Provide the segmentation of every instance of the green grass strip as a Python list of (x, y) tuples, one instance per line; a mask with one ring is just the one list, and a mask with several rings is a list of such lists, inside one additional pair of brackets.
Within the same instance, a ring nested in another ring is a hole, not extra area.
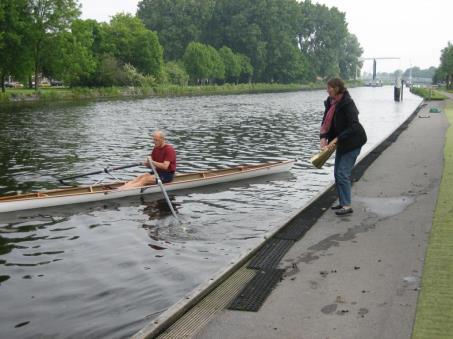
[(419, 297), (413, 333), (413, 339), (424, 339), (453, 338), (453, 199), (453, 103), (450, 101), (445, 111), (450, 123), (447, 133), (444, 151), (444, 166), (435, 214), (424, 266), (421, 293)]
[(444, 100), (448, 98), (445, 95), (438, 91), (430, 88), (418, 87), (411, 87), (411, 92), (416, 95), (423, 97), (426, 100)]

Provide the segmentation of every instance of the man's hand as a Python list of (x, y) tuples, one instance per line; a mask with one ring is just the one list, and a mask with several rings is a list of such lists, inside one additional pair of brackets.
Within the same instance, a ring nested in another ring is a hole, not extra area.
[(151, 161), (152, 161), (150, 157), (146, 157), (148, 158), (144, 161), (144, 165), (149, 168), (151, 168), (150, 160)]
[(321, 140), (320, 138), (320, 149), (323, 150), (328, 144), (328, 142), (326, 138), (322, 138)]

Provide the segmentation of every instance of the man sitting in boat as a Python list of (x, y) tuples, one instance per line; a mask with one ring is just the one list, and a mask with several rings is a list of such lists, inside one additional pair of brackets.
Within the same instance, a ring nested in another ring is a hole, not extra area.
[[(157, 171), (159, 176), (163, 183), (168, 183), (173, 180), (176, 167), (176, 153), (172, 145), (166, 143), (164, 133), (161, 131), (155, 131), (152, 136), (154, 145), (151, 155), (144, 163), (145, 166), (150, 167), (149, 161), (152, 161)], [(157, 182), (155, 175), (152, 171), (150, 173), (146, 173), (126, 183), (118, 189), (127, 189), (146, 186), (156, 184)]]

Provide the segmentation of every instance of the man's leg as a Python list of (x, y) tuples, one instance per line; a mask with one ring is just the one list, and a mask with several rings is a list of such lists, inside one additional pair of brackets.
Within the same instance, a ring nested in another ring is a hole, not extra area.
[(155, 176), (148, 173), (146, 173), (126, 183), (118, 188), (122, 190), (127, 189), (138, 187), (141, 187), (149, 185), (155, 184), (156, 182)]

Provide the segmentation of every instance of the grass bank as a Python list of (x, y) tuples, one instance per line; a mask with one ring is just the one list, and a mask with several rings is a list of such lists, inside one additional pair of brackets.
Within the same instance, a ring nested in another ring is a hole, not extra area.
[(423, 97), (424, 100), (444, 100), (448, 98), (440, 92), (432, 89), (431, 88), (417, 87), (411, 87), (411, 92), (416, 95)]
[[(155, 87), (115, 87), (93, 88), (40, 88), (37, 93), (32, 89), (7, 89), (5, 93), (0, 93), (0, 103), (41, 102), (64, 101), (93, 100), (111, 98), (151, 97), (180, 96), (224, 95), (235, 94), (266, 93), (286, 92), (306, 90), (325, 89), (325, 82), (315, 82), (317, 83), (299, 84), (278, 84), (256, 83), (232, 85), (231, 84), (219, 85), (189, 86), (165, 85), (159, 85)], [(347, 86), (352, 87), (359, 85), (357, 82), (349, 82)]]
[(444, 150), (444, 167), (433, 223), (424, 266), (421, 291), (418, 302), (413, 334), (413, 339), (453, 338), (453, 222), (453, 211), (451, 201), (453, 193), (453, 101), (450, 101), (445, 111), (451, 126), (447, 131), (446, 142)]

